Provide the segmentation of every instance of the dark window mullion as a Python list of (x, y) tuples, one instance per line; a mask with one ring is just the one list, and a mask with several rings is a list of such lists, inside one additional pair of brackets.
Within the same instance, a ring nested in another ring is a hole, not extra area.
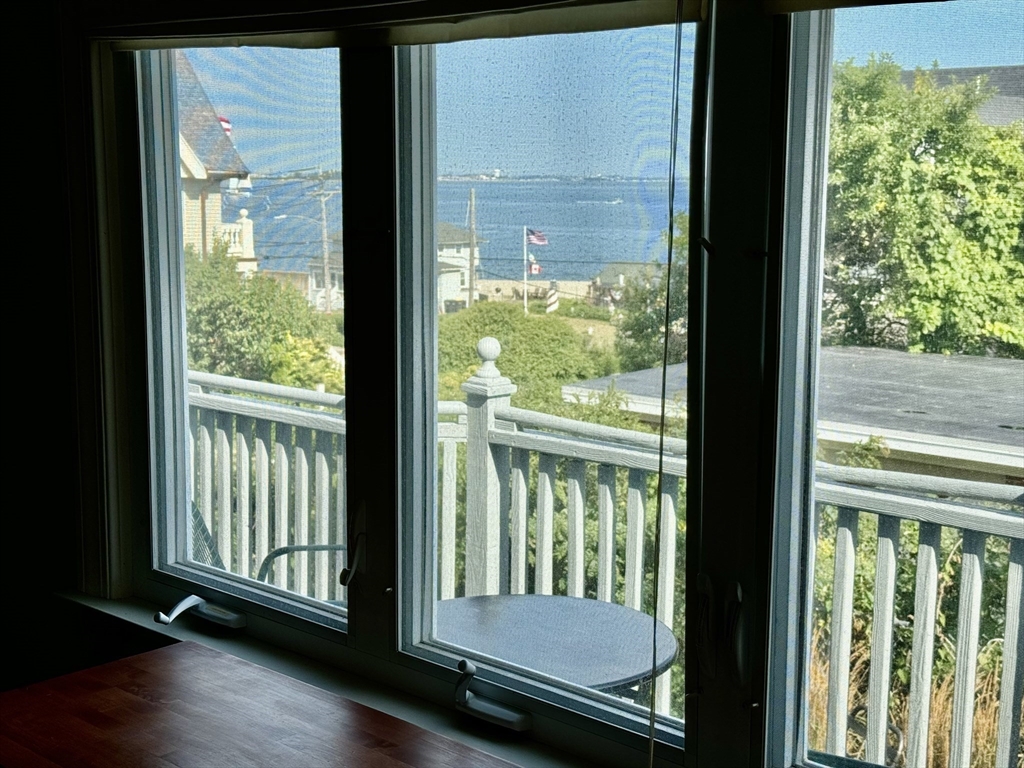
[[(777, 305), (777, 280), (769, 284), (769, 240), (772, 215), (772, 158), (777, 142), (772, 117), (773, 100), (785, 98), (785, 79), (778, 88), (775, 63), (781, 37), (776, 37), (775, 21), (753, 4), (722, 2), (715, 4), (711, 32), (710, 108), (705, 219), (709, 251), (705, 263), (704, 343), (699, 350), (703, 382), (700, 509), (700, 541), (699, 572), (708, 575), (714, 588), (713, 619), (717, 670), (713, 681), (698, 672), (696, 722), (688, 722), (687, 742), (695, 747), (696, 757), (687, 764), (704, 766), (761, 764), (763, 739), (765, 626), (770, 538), (762, 534), (759, 517), (771, 515), (771, 452), (766, 452), (763, 432), (774, 420), (774, 402), (767, 395), (765, 355), (774, 351), (777, 321), (765, 313)], [(745, 643), (733, 645), (726, 636), (727, 615), (738, 586), (741, 593)], [(687, 649), (698, 648), (693, 622)], [(696, 600), (696, 585), (691, 579), (689, 593)]]
[(341, 63), (344, 290), (346, 301), (346, 413), (348, 528), (349, 561), (352, 565), (359, 535), (365, 533), (365, 550), (349, 592), (349, 641), (360, 651), (384, 657), (395, 645), (397, 510), (399, 467), (398, 419), (399, 407), (398, 312), (396, 218), (396, 180), (395, 49), (385, 46), (342, 48)]

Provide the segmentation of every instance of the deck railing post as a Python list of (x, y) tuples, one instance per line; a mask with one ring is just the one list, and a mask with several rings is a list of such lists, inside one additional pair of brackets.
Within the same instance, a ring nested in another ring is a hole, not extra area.
[(502, 539), (508, 537), (508, 531), (503, 529), (501, 520), (506, 519), (509, 499), (508, 447), (489, 444), (488, 433), (494, 427), (496, 411), (509, 405), (510, 397), (517, 389), (508, 378), (502, 376), (495, 364), (501, 350), (499, 342), (491, 337), (484, 337), (476, 347), (482, 363), (474, 375), (461, 388), (467, 395), (466, 533), (466, 596), (498, 594), (501, 586)]

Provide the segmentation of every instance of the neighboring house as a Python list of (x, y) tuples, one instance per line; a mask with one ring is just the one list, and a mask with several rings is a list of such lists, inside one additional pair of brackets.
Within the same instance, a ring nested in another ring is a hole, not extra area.
[[(876, 435), (884, 439), (891, 455), (883, 461), (884, 468), (1001, 483), (1024, 484), (1024, 361), (963, 355), (917, 354), (879, 348), (825, 347), (820, 350), (817, 437), (819, 449), (827, 457)], [(654, 368), (575, 383), (562, 387), (563, 400), (586, 402), (613, 387), (626, 398), (622, 408), (639, 414), (646, 421), (656, 422), (660, 411), (661, 368)], [(686, 363), (669, 366), (667, 377), (668, 416), (686, 416)]]
[(607, 262), (600, 272), (592, 281), (591, 295), (597, 304), (613, 308), (621, 302), (625, 286), (632, 281), (646, 278), (657, 282), (660, 278), (662, 268), (661, 264), (638, 262)]
[(225, 224), (222, 220), (222, 189), (225, 182), (242, 188), (249, 183), (249, 172), (223, 127), (221, 122), (185, 53), (179, 50), (175, 54), (175, 72), (177, 80), (183, 243), (196, 249), (202, 255), (210, 253), (217, 239), (228, 241), (228, 254), (238, 259), (238, 271), (249, 273), (256, 270), (257, 264), (254, 249), (252, 223), (243, 209), (237, 222)]
[[(469, 297), (470, 249), (470, 232), (447, 222), (438, 222), (436, 226), (436, 234), (438, 254), (438, 276), (437, 299), (440, 311), (445, 313), (446, 307), (451, 307), (453, 302), (466, 306)], [(487, 241), (477, 237), (476, 265), (480, 264), (479, 246)]]
[[(946, 68), (928, 71), (935, 77), (936, 83), (940, 88), (955, 83), (977, 82), (984, 77), (986, 87), (995, 91), (994, 95), (978, 108), (978, 116), (983, 123), (994, 126), (1002, 126), (1018, 121), (1024, 121), (1024, 65), (1014, 66), (957, 68)], [(906, 70), (901, 73), (901, 82), (908, 87), (913, 87), (916, 70)]]
[[(321, 311), (325, 309), (324, 273), (322, 255), (281, 255), (272, 257), (262, 257), (259, 262), (259, 272), (286, 284), (291, 285), (306, 297), (310, 305)], [(340, 245), (341, 239), (340, 234), (330, 240), (330, 258), (331, 288), (330, 293), (331, 311), (340, 311), (344, 309), (342, 250)]]

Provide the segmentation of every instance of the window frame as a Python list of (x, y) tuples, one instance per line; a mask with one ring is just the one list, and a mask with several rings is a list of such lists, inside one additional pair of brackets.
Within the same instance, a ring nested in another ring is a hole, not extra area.
[[(363, 210), (345, 201), (344, 252), (378, 255), (345, 263), (343, 282), (351, 288), (363, 284), (371, 262), (378, 281), (382, 265), (394, 271), (382, 313), (379, 294), (373, 297), (374, 316), (383, 316), (386, 327), (372, 338), (347, 338), (350, 396), (364, 392), (382, 405), (372, 415), (385, 418), (385, 425), (360, 425), (371, 413), (354, 414), (349, 431), (370, 441), (349, 471), (349, 546), (366, 533), (366, 558), (349, 594), (352, 609), (347, 632), (320, 626), (217, 588), (152, 571), (149, 512), (164, 503), (166, 477), (151, 485), (149, 475), (159, 465), (151, 453), (153, 422), (141, 423), (139, 413), (165, 419), (144, 400), (150, 371), (139, 364), (155, 341), (111, 320), (123, 314), (137, 320), (144, 315), (137, 295), (146, 278), (124, 258), (133, 243), (144, 242), (147, 211), (134, 220), (133, 210), (142, 210), (134, 72), (121, 72), (111, 59), (114, 51), (169, 47), (227, 39), (237, 21), (174, 21), (156, 28), (162, 38), (115, 39), (104, 24), (77, 30), (90, 43), (92, 82), (82, 86), (92, 99), (93, 176), (97, 197), (92, 214), (103, 225), (78, 236), (99, 244), (96, 271), (101, 295), (85, 301), (99, 316), (94, 363), (105, 385), (97, 407), (104, 415), (94, 435), (105, 452), (103, 494), (85, 510), (83, 588), (105, 596), (135, 595), (164, 604), (194, 592), (248, 612), (250, 633), (326, 661), (370, 675), (451, 707), (457, 672), (399, 652), (401, 618), (392, 596), (406, 578), (396, 556), (400, 505), (414, 503), (409, 488), (427, 480), (426, 466), (409, 447), (426, 444), (412, 427), (423, 415), (402, 396), (421, 373), (400, 365), (409, 338), (404, 319), (436, 307), (436, 301), (410, 306), (409, 275), (401, 272), (394, 226), (415, 204), (395, 192), (401, 149), (395, 126), (402, 124), (401, 81), (394, 50), (385, 44), (342, 45), (342, 114), (366, 116), (366, 104), (378, 119), (347, 122), (341, 145), (346, 176), (371, 190)], [(753, 424), (725, 419), (753, 438), (756, 459), (766, 458), (762, 425), (776, 423), (774, 400), (764, 402), (764, 351), (777, 343), (770, 306), (773, 290), (765, 262), (749, 261), (749, 243), (766, 243), (773, 209), (769, 191), (780, 182), (769, 173), (769, 156), (779, 137), (771, 97), (780, 95), (777, 67), (761, 77), (754, 89), (760, 109), (746, 126), (729, 125), (731, 117), (749, 113), (751, 90), (730, 88), (739, 72), (728, 51), (753, 43), (762, 64), (777, 60), (780, 29), (787, 29), (787, 17), (766, 20), (759, 9), (711, 3), (712, 20), (699, 23), (695, 79), (707, 72), (710, 79), (708, 113), (693, 116), (694, 179), (692, 212), (714, 211), (714, 201), (739, 194), (753, 200), (760, 211), (735, 232), (724, 219), (692, 217), (690, 328), (702, 335), (690, 385), (691, 457), (721, 462), (725, 430), (706, 430), (704, 393), (727, 374), (722, 359), (707, 360), (707, 349), (729, 340), (715, 303), (727, 279), (714, 263), (731, 257), (740, 268), (728, 271), (759, 299), (750, 305), (740, 368), (758, 375), (741, 380), (741, 389), (755, 403)], [(475, 688), (485, 695), (533, 710), (535, 736), (604, 761), (633, 760), (646, 751), (646, 738), (481, 678)], [(688, 721), (702, 750), (659, 744), (658, 757), (693, 765), (715, 765), (725, 754), (715, 740), (737, 717), (722, 715), (749, 693), (751, 737), (742, 746), (746, 764), (760, 763), (764, 731), (763, 671), (755, 667), (752, 684), (714, 702), (698, 687), (695, 654), (687, 654)], [(692, 596), (700, 566), (716, 558), (698, 546), (706, 522), (699, 518), (707, 499), (737, 486), (705, 462), (702, 473), (687, 481), (688, 528), (687, 590)], [(721, 162), (720, 153), (753, 132), (754, 125), (776, 127), (748, 149), (760, 162), (764, 184), (704, 172)], [(296, 25), (300, 15), (241, 25), (255, 44), (334, 45), (345, 35), (324, 26), (323, 32), (273, 34)], [(747, 524), (762, 534), (772, 518), (772, 475), (763, 471), (749, 480), (746, 505), (729, 516), (728, 525)], [(753, 657), (767, 646), (767, 578), (761, 591), (752, 593)], [(770, 540), (751, 535), (748, 544), (757, 557), (737, 565), (741, 582), (754, 583), (765, 573)], [(367, 514), (368, 489), (390, 488), (396, 496), (377, 505), (395, 514)], [(358, 147), (359, 140), (386, 149), (392, 173), (380, 173), (379, 156)], [(346, 292), (346, 310), (357, 315), (371, 301), (354, 290)], [(686, 647), (694, 648), (695, 600), (687, 604)], [(92, 515), (102, 530), (94, 541), (85, 530)], [(380, 109), (384, 87), (391, 93), (392, 110)], [(116, 392), (134, 388), (134, 397), (118, 398)], [(722, 581), (733, 580), (717, 563)]]
[[(688, 751), (687, 765), (762, 765), (764, 758), (769, 579), (774, 495), (774, 444), (777, 414), (776, 383), (777, 374), (781, 206), (786, 113), (789, 16), (769, 16), (754, 4), (720, 3), (713, 6), (707, 79), (709, 94), (703, 165), (690, 173), (704, 180), (700, 222), (691, 221), (690, 330), (695, 329), (700, 349), (688, 371), (689, 444), (697, 446), (698, 471), (687, 482), (687, 619), (685, 647), (695, 650), (687, 657), (687, 730), (697, 747)], [(711, 617), (716, 673), (709, 681), (695, 651), (708, 640), (700, 635), (702, 609), (699, 585), (705, 579), (712, 584)], [(742, 591), (742, 624), (732, 657), (725, 652), (721, 621), (736, 584)]]
[(814, 508), (813, 472), (807, 458), (815, 454), (816, 388), (806, 384), (816, 380), (818, 339), (823, 272), (821, 255), (824, 247), (834, 11), (794, 13), (791, 36), (789, 121), (782, 262), (781, 336), (791, 342), (781, 345), (778, 408), (780, 425), (776, 466), (775, 536), (773, 556), (771, 626), (769, 637), (768, 719), (766, 753), (770, 766), (818, 765), (808, 757), (806, 732), (807, 720), (805, 672), (809, 656), (811, 597), (815, 540), (807, 511)]
[[(118, 79), (135, 83), (138, 139), (130, 147), (141, 156), (138, 194), (142, 211), (141, 229), (146, 245), (143, 253), (147, 283), (146, 298), (147, 368), (149, 404), (149, 465), (153, 478), (149, 510), (164, 510), (183, 505), (179, 490), (189, 488), (187, 411), (180, 406), (186, 399), (188, 373), (183, 352), (185, 315), (179, 197), (177, 177), (177, 116), (174, 67), (169, 50), (113, 54), (112, 65)], [(187, 516), (158, 514), (145, 521), (133, 521), (141, 528), (151, 528), (149, 540), (137, 556), (133, 587), (135, 593), (155, 598), (154, 582), (199, 593), (198, 587), (212, 591), (207, 597), (247, 613), (262, 608), (266, 617), (284, 614), (319, 625), (324, 630), (345, 631), (346, 616), (304, 597), (267, 585), (259, 588), (246, 579), (182, 559), (183, 543), (187, 536)], [(117, 102), (117, 108), (127, 112), (126, 93)], [(150, 557), (144, 566), (142, 557), (147, 551)]]

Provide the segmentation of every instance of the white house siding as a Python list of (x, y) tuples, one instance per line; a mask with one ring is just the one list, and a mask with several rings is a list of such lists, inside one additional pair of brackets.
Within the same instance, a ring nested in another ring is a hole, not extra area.
[(211, 252), (214, 244), (214, 228), (222, 225), (222, 197), (218, 185), (211, 187), (209, 180), (182, 179), (182, 211), (183, 245), (194, 247), (199, 253), (203, 252), (202, 242), (203, 224), (201, 195), (205, 189), (207, 197), (205, 206), (206, 220), (206, 251)]

